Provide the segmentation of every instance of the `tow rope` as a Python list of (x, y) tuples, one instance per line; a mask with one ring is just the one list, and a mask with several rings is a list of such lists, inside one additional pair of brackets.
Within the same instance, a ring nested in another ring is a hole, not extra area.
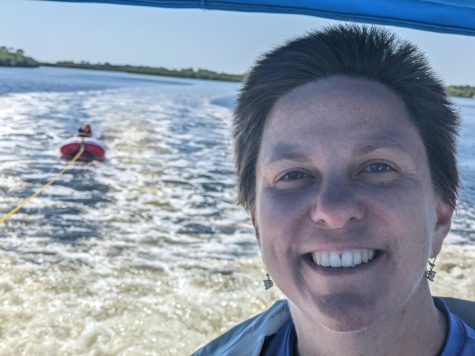
[(59, 178), (77, 161), (84, 151), (84, 144), (81, 144), (80, 150), (74, 157), (74, 158), (67, 163), (64, 168), (45, 184), (42, 186), (34, 193), (30, 196), (26, 198), (22, 201), (13, 209), (5, 215), (0, 219), (0, 223), (3, 223), (16, 213), (23, 207), (40, 194), (45, 190)]

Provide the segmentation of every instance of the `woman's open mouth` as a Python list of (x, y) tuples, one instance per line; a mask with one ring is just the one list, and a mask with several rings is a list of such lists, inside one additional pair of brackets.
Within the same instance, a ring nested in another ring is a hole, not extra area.
[(370, 263), (382, 254), (382, 250), (366, 249), (349, 249), (351, 250), (329, 251), (320, 251), (311, 253), (309, 257), (310, 257), (314, 264), (320, 267), (337, 268), (353, 268)]

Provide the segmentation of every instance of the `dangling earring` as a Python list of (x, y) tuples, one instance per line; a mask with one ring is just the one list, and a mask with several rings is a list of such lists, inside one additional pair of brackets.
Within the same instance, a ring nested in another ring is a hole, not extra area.
[(269, 274), (267, 272), (266, 274), (266, 278), (267, 279), (263, 280), (265, 290), (267, 290), (273, 287), (274, 283), (273, 282), (270, 278)]
[(437, 257), (436, 255), (432, 261), (428, 261), (429, 266), (429, 270), (426, 270), (425, 275), (426, 278), (430, 281), (434, 281), (435, 276), (436, 272), (436, 271), (433, 270), (435, 266), (435, 262)]

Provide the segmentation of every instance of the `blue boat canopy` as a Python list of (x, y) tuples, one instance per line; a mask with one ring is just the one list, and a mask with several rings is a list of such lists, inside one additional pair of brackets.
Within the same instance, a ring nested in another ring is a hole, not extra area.
[(437, 32), (449, 33), (475, 36), (475, 1), (469, 0), (240, 0), (236, 1), (228, 0), (46, 0), (51, 1), (118, 4), (156, 7), (177, 8), (195, 8), (213, 10), (300, 14), (340, 20), (406, 27)]

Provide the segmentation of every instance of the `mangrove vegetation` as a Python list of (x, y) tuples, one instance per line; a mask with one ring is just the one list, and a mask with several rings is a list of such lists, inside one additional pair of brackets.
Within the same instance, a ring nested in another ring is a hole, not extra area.
[(453, 96), (469, 98), (475, 98), (475, 87), (470, 86), (466, 85), (462, 86), (455, 86), (451, 85), (446, 88), (449, 95)]
[[(0, 49), (0, 66), (32, 67), (45, 66), (75, 68), (97, 70), (115, 71), (139, 74), (143, 74), (197, 79), (231, 81), (240, 81), (244, 78), (244, 74), (232, 74), (212, 71), (205, 69), (195, 69), (191, 68), (181, 69), (169, 69), (162, 67), (136, 66), (128, 65), (116, 65), (108, 63), (91, 63), (84, 61), (79, 62), (69, 61), (59, 61), (55, 63), (42, 63), (30, 57), (26, 56), (23, 50), (19, 49), (9, 48), (2, 46)], [(475, 86), (466, 85), (460, 86), (449, 85), (446, 89), (448, 94), (452, 96), (471, 98), (475, 98)]]
[(25, 55), (23, 50), (19, 49), (16, 50), (12, 48), (8, 48), (3, 45), (0, 49), (0, 66), (4, 66), (27, 67), (37, 67), (41, 64), (32, 58)]
[(211, 80), (234, 81), (240, 81), (243, 79), (243, 75), (237, 74), (231, 74), (219, 72), (216, 72), (204, 69), (197, 69), (189, 68), (177, 70), (178, 69), (169, 69), (162, 67), (135, 66), (127, 65), (117, 65), (106, 63), (101, 64), (99, 63), (95, 64), (83, 61), (78, 63), (71, 61), (60, 61), (53, 64), (44, 63), (44, 65), (60, 67), (76, 68), (100, 70), (116, 71), (139, 74), (157, 75), (161, 76), (176, 77)]

